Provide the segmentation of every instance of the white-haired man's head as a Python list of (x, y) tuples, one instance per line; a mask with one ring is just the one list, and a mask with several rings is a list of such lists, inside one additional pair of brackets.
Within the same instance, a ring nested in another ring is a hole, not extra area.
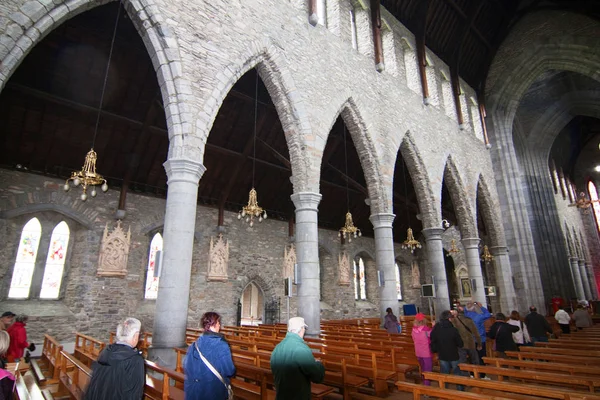
[(306, 326), (304, 318), (300, 317), (294, 317), (289, 319), (287, 331), (290, 332), (297, 334), (301, 337), (303, 338), (304, 337), (305, 329), (308, 327)]
[(138, 342), (141, 328), (141, 322), (135, 318), (129, 317), (119, 324), (117, 328), (116, 339), (117, 337), (117, 343), (123, 343), (128, 344), (132, 347), (136, 346)]

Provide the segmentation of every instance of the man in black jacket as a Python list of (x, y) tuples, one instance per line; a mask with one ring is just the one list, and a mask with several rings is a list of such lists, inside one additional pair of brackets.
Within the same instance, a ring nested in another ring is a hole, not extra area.
[(530, 306), (529, 308), (530, 312), (525, 318), (525, 322), (532, 341), (532, 343), (538, 342), (548, 342), (548, 338), (545, 332), (552, 333), (552, 330), (548, 322), (545, 317), (537, 313), (536, 307)]
[[(441, 313), (440, 320), (434, 327), (430, 335), (431, 343), (431, 351), (438, 354), (440, 365), (440, 369), (441, 373), (461, 375), (461, 372), (458, 366), (459, 360), (459, 348), (462, 348), (464, 344), (459, 332), (454, 326), (451, 321), (452, 316), (450, 311), (446, 310)], [(457, 389), (463, 391), (465, 386), (457, 385)]]
[(145, 381), (145, 367), (144, 360), (139, 351), (135, 348), (138, 342), (141, 326), (140, 320), (133, 318), (128, 318), (118, 325), (116, 337), (117, 342), (109, 345), (101, 352), (97, 360), (92, 367), (92, 376), (84, 398), (88, 400), (140, 400), (143, 396)]

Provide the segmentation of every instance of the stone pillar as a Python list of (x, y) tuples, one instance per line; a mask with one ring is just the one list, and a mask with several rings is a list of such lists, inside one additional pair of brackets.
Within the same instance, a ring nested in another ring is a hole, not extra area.
[(578, 262), (580, 274), (582, 278), (582, 283), (585, 295), (585, 299), (587, 300), (591, 299), (592, 290), (591, 289), (589, 279), (586, 268), (585, 269), (585, 264), (584, 260), (580, 259), (579, 258)]
[(498, 296), (500, 296), (500, 302), (501, 310), (508, 312), (519, 309), (519, 305), (517, 301), (512, 275), (511, 265), (507, 246), (494, 246), (490, 248), (490, 252), (494, 258), (493, 262), (497, 285), (498, 285)]
[(471, 291), (473, 300), (483, 304), (487, 309), (487, 305), (485, 293), (481, 266), (479, 254), (479, 246), (480, 238), (466, 238), (461, 240), (462, 243), (465, 250), (465, 255), (469, 276), (472, 286)]
[(441, 228), (428, 228), (421, 230), (426, 239), (428, 261), (435, 279), (436, 298), (434, 300), (436, 320), (438, 319), (442, 311), (450, 309), (450, 302), (446, 271), (444, 257), (442, 239), (442, 233), (445, 231)]
[(163, 262), (156, 303), (152, 344), (150, 359), (158, 362), (163, 365), (174, 366), (176, 361), (171, 348), (185, 346), (190, 285), (193, 243), (194, 238), (197, 202), (198, 183), (206, 168), (201, 163), (187, 159), (169, 159), (164, 164), (168, 179), (168, 185), (163, 233)]
[(386, 314), (385, 310), (389, 307), (394, 311), (394, 314), (399, 315), (398, 306), (398, 300), (396, 288), (395, 260), (392, 225), (395, 215), (382, 213), (380, 214), (374, 214), (370, 216), (370, 220), (373, 224), (375, 237), (376, 258), (377, 270), (383, 275), (384, 285), (379, 287), (380, 301), (380, 315), (383, 322)]
[(291, 194), (291, 199), (295, 205), (296, 235), (296, 242), (297, 263), (299, 272), (298, 297), (297, 303), (299, 316), (303, 317), (308, 327), (305, 333), (309, 336), (317, 336), (320, 332), (320, 288), (318, 236), (318, 205), (322, 197), (319, 193), (305, 192)]
[(577, 299), (580, 300), (584, 299), (585, 295), (582, 278), (580, 273), (578, 261), (578, 257), (570, 257), (570, 265), (574, 280)]
[(590, 286), (592, 291), (592, 299), (597, 300), (598, 298), (598, 289), (593, 268), (591, 264), (592, 263), (586, 262), (585, 265), (589, 275)]

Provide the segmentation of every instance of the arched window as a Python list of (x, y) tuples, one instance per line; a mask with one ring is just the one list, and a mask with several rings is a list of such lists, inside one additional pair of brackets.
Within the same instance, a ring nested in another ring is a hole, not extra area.
[(15, 264), (8, 296), (10, 298), (27, 298), (29, 294), (38, 249), (41, 235), (41, 224), (37, 218), (32, 218), (24, 227), (21, 235)]
[(397, 294), (397, 298), (398, 300), (402, 300), (401, 280), (400, 271), (400, 267), (398, 263), (396, 261), (395, 265), (396, 285)]
[(590, 198), (593, 201), (595, 200), (596, 202), (592, 202), (592, 207), (594, 211), (594, 215), (596, 223), (597, 228), (600, 232), (600, 204), (596, 201), (598, 201), (598, 194), (597, 189), (594, 183), (590, 180), (588, 183), (588, 190)]
[(68, 226), (65, 221), (61, 221), (53, 230), (47, 256), (42, 284), (39, 298), (54, 299), (58, 298), (62, 279), (65, 261), (70, 235), (70, 231)]
[(145, 299), (156, 299), (158, 290), (159, 278), (158, 274), (155, 271), (156, 263), (161, 252), (162, 254), (163, 243), (163, 239), (161, 233), (156, 233), (153, 238), (150, 245), (149, 258), (147, 269), (147, 275), (145, 291)]
[(363, 259), (360, 257), (354, 261), (354, 271), (355, 293), (355, 300), (366, 300), (366, 291), (365, 270), (364, 263)]

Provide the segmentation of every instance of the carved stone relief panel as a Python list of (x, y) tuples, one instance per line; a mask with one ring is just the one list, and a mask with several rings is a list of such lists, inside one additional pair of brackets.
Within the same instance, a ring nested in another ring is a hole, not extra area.
[(289, 245), (289, 252), (287, 245), (284, 250), (283, 274), (283, 278), (293, 278), (294, 272), (294, 267), (297, 261), (295, 246), (292, 244)]
[(109, 234), (108, 223), (106, 224), (101, 244), (97, 274), (99, 276), (119, 276), (123, 277), (127, 275), (127, 263), (128, 259), (131, 235), (130, 227), (126, 235), (121, 225), (121, 221), (117, 220), (117, 226)]
[(207, 281), (226, 281), (228, 278), (227, 270), (228, 272), (229, 254), (229, 245), (228, 241), (224, 239), (222, 234), (219, 234), (215, 242), (212, 236), (210, 242), (208, 272)]
[(351, 284), (350, 277), (350, 266), (348, 254), (343, 252), (338, 255), (339, 280), (339, 286), (348, 286)]
[(411, 264), (411, 274), (412, 278), (411, 283), (412, 288), (419, 288), (421, 287), (420, 276), (420, 271), (418, 261), (414, 259)]

